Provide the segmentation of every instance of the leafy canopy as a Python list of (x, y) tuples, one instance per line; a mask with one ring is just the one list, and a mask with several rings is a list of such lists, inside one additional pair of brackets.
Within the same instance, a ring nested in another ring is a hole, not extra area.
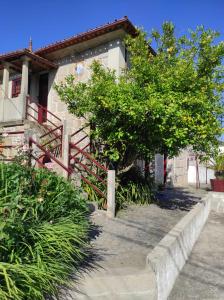
[[(221, 100), (224, 87), (223, 80), (223, 70), (222, 61), (224, 54), (224, 43), (214, 43), (219, 34), (211, 30), (206, 30), (202, 27), (198, 27), (195, 31), (190, 31), (188, 36), (176, 37), (174, 24), (165, 21), (162, 27), (162, 32), (152, 31), (149, 40), (146, 33), (139, 30), (137, 38), (127, 37), (124, 43), (128, 51), (130, 67), (122, 72), (121, 76), (117, 79), (115, 72), (102, 66), (96, 61), (91, 65), (92, 77), (86, 82), (76, 82), (75, 76), (69, 76), (61, 84), (54, 86), (62, 100), (68, 104), (69, 111), (79, 117), (86, 117), (93, 124), (92, 133), (94, 138), (102, 141), (105, 146), (105, 155), (118, 162), (118, 166), (124, 166), (138, 157), (150, 158), (155, 152), (166, 153), (170, 156), (174, 156), (182, 149), (191, 145), (194, 151), (208, 153), (218, 145), (218, 138), (221, 134), (219, 117), (224, 113)], [(149, 45), (152, 41), (157, 44), (156, 55), (151, 54)]]

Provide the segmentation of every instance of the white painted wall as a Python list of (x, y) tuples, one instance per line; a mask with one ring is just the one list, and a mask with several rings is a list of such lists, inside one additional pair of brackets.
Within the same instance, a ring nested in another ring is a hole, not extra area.
[(20, 120), (24, 119), (25, 109), (25, 99), (23, 95), (22, 94), (17, 97), (12, 99), (0, 99), (0, 122), (6, 122), (17, 121), (22, 121)]
[[(204, 166), (199, 165), (199, 179), (200, 183), (205, 184), (209, 184), (211, 179), (215, 178), (214, 174), (214, 170), (209, 169)], [(188, 182), (189, 184), (193, 184), (196, 183), (196, 166), (190, 165), (188, 168)], [(207, 181), (206, 179), (207, 176)]]

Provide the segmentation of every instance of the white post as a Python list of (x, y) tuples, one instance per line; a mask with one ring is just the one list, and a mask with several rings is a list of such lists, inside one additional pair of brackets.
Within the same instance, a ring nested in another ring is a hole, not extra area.
[(23, 57), (22, 72), (21, 90), (21, 94), (25, 95), (26, 97), (28, 93), (28, 84), (29, 68), (29, 60), (31, 60), (27, 57)]
[(115, 171), (113, 170), (108, 170), (107, 183), (107, 216), (110, 218), (114, 218), (115, 216)]
[(9, 64), (5, 63), (4, 62), (3, 78), (3, 86), (2, 84), (3, 91), (3, 97), (4, 99), (8, 98), (9, 82)]
[(25, 56), (23, 57), (22, 72), (21, 89), (21, 94), (20, 94), (23, 99), (23, 105), (22, 118), (25, 119), (26, 115), (26, 109), (27, 101), (28, 89), (29, 71), (29, 64), (30, 58), (29, 58)]

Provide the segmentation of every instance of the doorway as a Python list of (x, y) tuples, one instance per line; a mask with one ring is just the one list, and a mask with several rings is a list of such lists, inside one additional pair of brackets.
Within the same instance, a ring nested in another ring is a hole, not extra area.
[(41, 74), (39, 78), (39, 105), (40, 105), (38, 109), (38, 122), (41, 123), (46, 122), (47, 120), (47, 113), (48, 95), (48, 73), (44, 74)]

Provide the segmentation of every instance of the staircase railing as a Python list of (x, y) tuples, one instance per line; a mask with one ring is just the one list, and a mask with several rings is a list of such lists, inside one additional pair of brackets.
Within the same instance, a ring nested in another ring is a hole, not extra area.
[(32, 149), (31, 155), (32, 159), (33, 157), (41, 167), (46, 168), (46, 167), (45, 163), (44, 165), (40, 158), (43, 156), (41, 156), (37, 157), (33, 152), (33, 144), (40, 150), (44, 153), (42, 154), (48, 157), (52, 160), (63, 169), (70, 175), (73, 171), (72, 169), (67, 167), (58, 159), (52, 154), (53, 153), (47, 150), (41, 145), (31, 137), (29, 139), (29, 148)]
[[(78, 141), (73, 141), (75, 142), (70, 141), (69, 146), (69, 167), (76, 171), (80, 172), (82, 181), (89, 185), (102, 197), (106, 199), (107, 197), (106, 193), (107, 189), (107, 174), (108, 170), (107, 167), (100, 163), (91, 155), (86, 150), (91, 148), (91, 144), (90, 140), (89, 135), (85, 133), (84, 129), (90, 125), (86, 125), (71, 135), (71, 138), (75, 138), (78, 134), (83, 133), (83, 137), (79, 138)], [(84, 146), (79, 145), (82, 143), (87, 140), (87, 142)]]
[[(26, 118), (28, 119), (30, 118), (40, 124), (46, 131), (46, 133), (45, 133), (39, 137), (40, 141), (40, 145), (45, 148), (45, 150), (49, 151), (57, 158), (61, 157), (62, 155), (62, 148), (63, 130), (63, 126), (62, 121), (60, 118), (38, 103), (34, 102), (33, 101), (32, 106), (30, 102), (31, 98), (30, 95), (28, 98), (27, 96), (26, 114)], [(48, 117), (50, 115), (51, 119)]]

